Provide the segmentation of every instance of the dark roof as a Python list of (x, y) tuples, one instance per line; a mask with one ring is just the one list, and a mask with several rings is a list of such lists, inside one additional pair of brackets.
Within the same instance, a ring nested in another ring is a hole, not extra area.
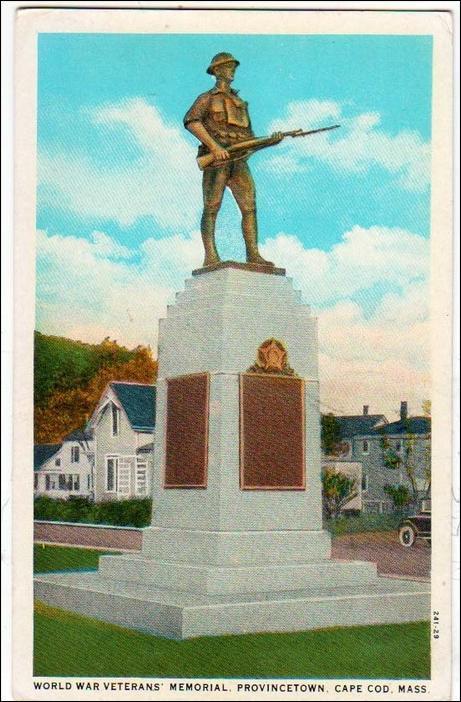
[(116, 394), (124, 410), (133, 429), (139, 431), (152, 431), (155, 426), (156, 386), (152, 385), (134, 383), (112, 382), (109, 384)]
[(369, 434), (376, 435), (384, 434), (386, 435), (421, 434), (431, 434), (431, 419), (423, 416), (421, 417), (409, 417), (403, 420), (401, 419), (395, 422), (389, 423), (382, 427), (376, 428)]
[(34, 470), (38, 470), (47, 460), (57, 453), (60, 448), (61, 448), (62, 444), (45, 444), (41, 445), (34, 445)]
[(384, 415), (378, 414), (380, 415), (365, 415), (337, 416), (336, 418), (339, 427), (340, 439), (351, 438), (358, 435), (370, 434), (372, 430), (378, 423), (382, 423), (387, 421)]
[(70, 433), (64, 437), (63, 441), (87, 441), (93, 439), (93, 431), (82, 428), (75, 430)]
[(138, 454), (145, 453), (152, 453), (154, 449), (154, 442), (150, 442), (138, 448), (136, 453)]

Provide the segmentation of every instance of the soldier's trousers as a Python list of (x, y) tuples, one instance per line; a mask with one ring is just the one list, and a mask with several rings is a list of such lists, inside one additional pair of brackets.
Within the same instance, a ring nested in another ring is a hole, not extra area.
[(242, 160), (225, 164), (216, 168), (205, 169), (203, 173), (203, 194), (205, 211), (212, 213), (216, 213), (220, 208), (225, 188), (229, 187), (242, 213), (254, 212), (256, 208), (255, 187), (254, 182), (246, 160)]

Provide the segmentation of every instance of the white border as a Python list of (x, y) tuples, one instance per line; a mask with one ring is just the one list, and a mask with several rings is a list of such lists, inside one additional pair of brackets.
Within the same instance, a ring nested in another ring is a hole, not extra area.
[[(434, 63), (435, 89), (434, 102), (435, 106), (444, 105), (446, 109), (438, 115), (438, 126), (434, 125), (434, 137), (437, 131), (441, 138), (436, 141), (439, 156), (434, 161), (434, 210), (437, 214), (433, 219), (433, 229), (439, 245), (441, 236), (445, 245), (432, 252), (436, 262), (434, 276), (437, 293), (433, 302), (433, 311), (440, 319), (445, 321), (443, 339), (439, 334), (434, 334), (434, 369), (436, 377), (445, 379), (444, 389), (438, 397), (434, 397), (434, 435), (442, 433), (445, 439), (451, 428), (446, 426), (446, 419), (451, 416), (452, 402), (451, 394), (445, 390), (451, 375), (451, 364), (450, 321), (447, 317), (447, 310), (450, 306), (447, 291), (447, 277), (449, 293), (450, 277), (446, 275), (451, 267), (452, 260), (451, 243), (450, 202), (445, 198), (450, 189), (447, 165), (451, 160), (451, 116), (450, 112), (451, 92), (449, 45), (447, 41), (446, 18), (441, 11), (452, 11), (457, 18), (458, 3), (431, 3), (427, 2), (397, 3), (390, 2), (382, 3), (333, 3), (317, 2), (314, 7), (334, 10), (338, 5), (342, 9), (386, 9), (383, 13), (325, 13), (319, 17), (320, 28), (312, 28), (312, 14), (309, 29), (310, 33), (332, 32), (330, 19), (338, 28), (338, 33), (364, 33), (364, 25), (370, 20), (375, 24), (375, 33), (392, 33), (389, 25), (399, 33), (406, 34), (427, 31), (428, 23), (432, 25), (434, 18), (440, 18), (440, 26), (435, 30), (438, 37), (436, 54), (444, 56), (442, 64)], [(446, 554), (447, 536), (451, 531), (450, 509), (446, 503), (446, 482), (439, 491), (435, 490), (434, 501), (443, 500), (447, 511), (439, 514), (435, 523), (434, 544), (434, 592), (440, 585), (442, 590), (447, 588)], [(55, 21), (64, 22), (65, 27), (59, 27), (59, 31), (75, 31), (78, 23), (78, 31), (102, 31), (99, 21), (91, 10), (86, 10), (75, 13), (65, 13), (61, 11), (47, 12), (45, 17), (37, 11), (31, 10), (26, 14), (33, 14), (36, 22), (41, 31), (53, 31), (57, 31)], [(21, 416), (30, 414), (30, 383), (31, 373), (30, 362), (18, 356), (15, 372), (15, 414)], [(34, 319), (33, 305), (22, 306), (24, 292), (19, 285), (16, 291), (16, 311), (22, 315), (16, 323), (15, 348), (22, 349), (26, 348), (27, 336), (23, 323), (30, 329), (30, 321)], [(27, 547), (30, 538), (27, 528), (30, 510), (15, 497), (16, 506), (15, 519), (21, 523), (23, 538), (16, 541), (15, 554)], [(20, 77), (30, 80), (30, 69), (35, 63), (35, 56), (29, 38), (22, 45), (23, 60), (16, 79), (16, 86), (20, 86)], [(28, 252), (23, 256), (22, 239), (18, 234), (16, 254), (21, 271), (21, 278), (30, 284), (33, 279), (33, 262)], [(129, 13), (129, 22), (124, 22), (124, 31), (153, 32), (151, 22), (146, 22), (145, 13), (133, 11)], [(14, 564), (17, 572), (15, 580), (15, 599), (23, 607), (25, 602), (30, 602), (29, 593), (18, 575), (24, 572), (24, 558)], [(434, 464), (444, 466), (444, 474), (451, 463), (451, 458), (446, 449), (448, 443), (444, 440), (434, 443)], [(205, 23), (202, 31), (217, 32), (222, 29), (222, 13), (207, 14), (195, 13), (196, 17), (202, 16)], [(20, 445), (30, 445), (30, 432), (27, 427), (27, 421), (15, 425), (15, 449)], [(162, 12), (163, 19), (169, 23), (178, 20), (180, 27), (175, 26), (174, 32), (191, 31), (184, 24), (185, 18), (191, 16), (190, 12), (179, 14), (172, 12)], [(3, 276), (8, 306), (11, 299), (11, 263), (7, 260), (11, 250), (11, 242), (7, 239), (5, 245), (7, 274)], [(35, 144), (32, 130), (21, 130), (23, 153), (35, 154)], [(6, 27), (6, 39), (3, 43), (3, 51), (11, 53), (12, 49), (11, 34), (11, 15), (19, 3), (8, 3), (8, 10), (10, 25)], [(9, 119), (5, 128), (9, 133), (2, 154), (8, 159), (7, 166), (11, 163), (11, 136), (13, 120)], [(430, 16), (416, 13), (392, 15), (388, 11), (396, 9), (439, 10)], [(113, 20), (120, 20), (120, 12), (112, 12), (104, 13), (104, 26), (111, 25), (110, 31), (121, 31), (119, 27), (115, 28)], [(18, 231), (27, 231), (27, 215), (18, 209), (16, 221)], [(16, 187), (18, 191), (27, 186), (27, 176), (17, 170)], [(8, 386), (10, 377), (6, 375), (6, 391), (4, 395), (7, 410), (3, 415), (9, 416), (9, 405), (11, 401), (11, 390)], [(109, 3), (92, 3), (92, 7), (132, 7), (134, 3)], [(451, 655), (446, 649), (439, 660), (441, 676), (446, 672), (446, 664)], [(18, 105), (28, 103), (31, 95), (27, 96), (24, 91), (19, 90), (17, 96)], [(26, 616), (20, 616), (15, 626), (28, 625), (29, 611), (20, 609)], [(255, 31), (252, 22), (248, 22), (249, 13), (245, 13), (245, 26), (244, 33)], [(49, 3), (48, 6), (68, 6), (81, 7), (82, 3)], [(287, 3), (264, 3), (265, 7), (274, 8), (286, 7)], [(11, 231), (11, 212), (6, 212), (6, 232)], [(6, 357), (12, 357), (10, 335), (6, 342)], [(24, 467), (19, 456), (15, 466), (19, 476)], [(312, 8), (315, 3), (297, 3), (296, 8)], [(27, 483), (23, 481), (25, 476), (29, 477), (27, 471), (22, 473), (22, 492), (26, 491)], [(7, 306), (6, 326), (11, 328), (11, 315)], [(5, 434), (11, 436), (11, 426), (6, 419)], [(242, 3), (221, 3), (221, 6), (238, 7)], [(171, 7), (172, 3), (155, 3), (156, 7)], [(194, 6), (209, 7), (213, 3), (194, 3)], [(245, 7), (257, 6), (261, 8), (261, 3), (245, 3)], [(12, 94), (12, 85), (7, 83), (4, 89)], [(459, 287), (459, 273), (455, 273), (455, 286)], [(21, 676), (24, 679), (28, 672), (21, 667)], [(440, 67), (448, 70), (444, 76), (440, 75)], [(11, 198), (6, 181), (6, 199)], [(290, 13), (292, 17), (300, 18), (300, 13)], [(73, 17), (71, 22), (69, 14), (78, 15), (78, 21)], [(143, 7), (152, 7), (153, 3), (143, 3)], [(34, 202), (28, 202), (29, 210), (35, 206)], [(17, 654), (23, 654), (23, 649), (16, 648)], [(28, 3), (28, 6), (38, 6), (40, 3)], [(197, 26), (193, 30), (198, 33), (201, 29)], [(294, 26), (291, 32), (301, 31)], [(258, 25), (262, 14), (258, 12)], [(143, 16), (135, 20), (134, 14)], [(441, 352), (443, 353), (443, 363), (440, 362)], [(269, 33), (275, 33), (275, 29), (271, 28)], [(459, 331), (456, 331), (457, 337), (459, 345)], [(30, 187), (23, 192), (32, 192)], [(437, 425), (443, 421), (445, 426)], [(163, 26), (163, 32), (169, 29)], [(401, 699), (398, 695), (392, 699)], [(217, 27), (216, 18), (220, 19)], [(16, 606), (16, 614), (20, 610)], [(345, 694), (340, 698), (348, 698)], [(372, 699), (380, 699), (378, 695)], [(153, 17), (155, 13), (148, 13)], [(445, 418), (439, 420), (435, 417)], [(237, 32), (237, 28), (231, 31)]]

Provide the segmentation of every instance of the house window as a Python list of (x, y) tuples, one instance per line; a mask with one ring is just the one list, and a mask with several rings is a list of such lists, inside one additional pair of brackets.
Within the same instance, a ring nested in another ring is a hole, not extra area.
[(80, 455), (80, 451), (79, 446), (72, 446), (71, 449), (71, 462), (74, 463), (78, 463), (79, 461)]
[(366, 474), (362, 474), (361, 488), (363, 492), (367, 492), (368, 490), (368, 475)]
[(38, 488), (38, 477), (39, 479), (38, 473), (35, 473), (34, 476), (34, 489), (37, 490)]
[(67, 476), (63, 474), (58, 475), (58, 481), (59, 489), (62, 490), (67, 490), (68, 488), (68, 483)]
[(80, 489), (80, 475), (78, 474), (74, 474), (73, 477), (73, 490), (75, 491), (79, 491)]
[(55, 465), (56, 467), (60, 467), (61, 463), (61, 459), (60, 458), (56, 458), (55, 461)]
[(119, 434), (120, 428), (120, 411), (118, 407), (114, 404), (112, 402), (112, 436), (116, 436)]
[(56, 490), (57, 488), (57, 474), (53, 474), (49, 473), (51, 474), (46, 474), (45, 479), (45, 489), (49, 491), (50, 490)]
[(362, 443), (362, 453), (364, 454), (368, 454), (369, 452), (369, 442), (366, 440), (365, 439)]
[(92, 476), (89, 472), (89, 474), (87, 474), (87, 487), (88, 491), (92, 489)]
[(117, 481), (118, 463), (118, 457), (106, 457), (106, 492), (116, 492)]
[(142, 496), (146, 496), (148, 494), (147, 481), (147, 462), (138, 460), (136, 466), (136, 495)]

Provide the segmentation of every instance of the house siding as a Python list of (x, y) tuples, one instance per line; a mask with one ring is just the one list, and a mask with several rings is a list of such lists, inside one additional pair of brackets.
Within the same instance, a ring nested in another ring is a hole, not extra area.
[[(64, 499), (72, 495), (87, 497), (91, 495), (92, 489), (88, 485), (88, 476), (91, 476), (91, 462), (82, 447), (77, 440), (64, 443), (59, 451), (42, 464), (39, 470), (34, 471), (34, 476), (37, 476), (38, 484), (34, 491), (34, 495), (46, 495), (50, 497)], [(46, 487), (46, 476), (71, 475), (79, 475), (79, 488), (70, 490), (59, 489), (59, 479), (56, 477), (56, 488), (47, 490)], [(72, 462), (72, 448), (79, 447), (79, 462)], [(56, 460), (60, 460), (60, 466), (56, 465)]]
[[(114, 500), (123, 498), (116, 492), (107, 492), (106, 487), (106, 457), (115, 456), (121, 459), (129, 459), (130, 469), (130, 494), (122, 496), (126, 498), (135, 496), (136, 478), (136, 453), (139, 446), (147, 443), (152, 440), (153, 432), (140, 433), (133, 430), (123, 409), (120, 408), (119, 434), (112, 436), (112, 416), (110, 404), (102, 411), (95, 428), (95, 433), (97, 437), (96, 448), (96, 475), (95, 500), (100, 501)], [(148, 494), (150, 494), (150, 487), (152, 483), (152, 456), (143, 454), (138, 457), (139, 461), (147, 461)], [(109, 391), (108, 396), (110, 400), (114, 400), (116, 404), (120, 406), (115, 397), (113, 392)]]
[[(364, 508), (371, 511), (382, 502), (380, 509), (392, 509), (392, 501), (384, 491), (384, 485), (389, 484), (403, 484), (410, 487), (410, 482), (406, 474), (404, 466), (397, 468), (390, 468), (386, 466), (384, 459), (384, 453), (382, 445), (382, 437), (372, 436), (357, 436), (352, 439), (352, 459), (362, 463), (362, 474), (368, 477), (368, 489), (363, 494)], [(400, 454), (403, 458), (404, 447), (411, 441), (413, 445), (412, 450), (412, 460), (415, 466), (415, 475), (421, 486), (421, 491), (423, 486), (430, 442), (430, 436), (386, 435), (389, 447), (395, 451), (398, 443), (402, 446)], [(363, 441), (368, 441), (368, 453), (363, 451)]]

